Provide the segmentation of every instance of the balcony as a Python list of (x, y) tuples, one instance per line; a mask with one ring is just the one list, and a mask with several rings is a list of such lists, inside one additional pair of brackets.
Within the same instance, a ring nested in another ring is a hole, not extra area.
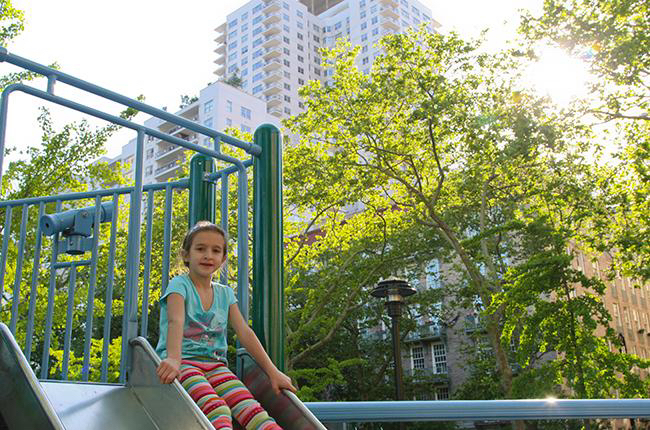
[(281, 9), (280, 2), (279, 0), (271, 0), (265, 2), (265, 6), (263, 10), (262, 11), (264, 14), (268, 14), (279, 11)]
[(380, 0), (380, 2), (383, 6), (391, 8), (398, 8), (399, 6), (397, 0)]
[(276, 36), (267, 37), (262, 46), (268, 50), (270, 48), (276, 46), (280, 44), (282, 40), (280, 35), (274, 35)]
[(275, 71), (273, 72), (267, 73), (263, 80), (263, 82), (267, 85), (272, 84), (270, 83), (276, 82), (282, 79), (282, 73), (279, 71)]
[(278, 25), (270, 25), (268, 26), (267, 26), (262, 34), (267, 38), (281, 32), (280, 26)]
[(266, 49), (264, 54), (263, 57), (266, 61), (279, 57), (281, 54), (279, 45), (275, 47), (269, 48)]
[(215, 60), (214, 63), (221, 65), (225, 65), (225, 54), (219, 54)]
[(410, 332), (406, 338), (406, 341), (413, 341), (432, 340), (439, 339), (446, 335), (446, 327), (440, 325), (435, 323), (431, 323), (417, 327), (414, 331)]
[(276, 13), (267, 14), (263, 20), (264, 21), (262, 21), (265, 26), (268, 26), (281, 20), (281, 14), (278, 12), (274, 12)]
[(470, 334), (476, 332), (480, 332), (485, 330), (485, 326), (482, 320), (479, 315), (466, 315), (464, 323), (465, 333)]
[(435, 384), (449, 384), (449, 377), (447, 373), (434, 373), (434, 368), (426, 368), (422, 369), (405, 369), (405, 376), (412, 378), (416, 382), (431, 382)]
[(215, 30), (218, 34), (214, 41), (218, 43), (225, 43), (226, 39), (226, 31), (227, 27), (225, 21), (224, 23), (218, 26)]
[(271, 95), (273, 96), (268, 96), (266, 97), (267, 107), (267, 112), (269, 113), (271, 112), (268, 112), (270, 108), (272, 108), (276, 107), (282, 103), (283, 99), (281, 95)]
[(277, 58), (273, 58), (275, 59), (268, 60), (266, 64), (263, 66), (263, 70), (267, 73), (278, 69), (282, 66), (282, 62)]
[(218, 54), (223, 55), (226, 53), (226, 44), (219, 44), (215, 50), (213, 51)]
[(278, 83), (271, 83), (273, 84), (266, 85), (266, 87), (264, 90), (264, 94), (267, 96), (273, 95), (278, 93), (282, 90), (282, 86)]
[(395, 31), (399, 31), (400, 29), (398, 21), (395, 19), (387, 17), (383, 17), (383, 18), (381, 22), (381, 26), (387, 29)]
[(225, 64), (217, 68), (214, 72), (214, 74), (221, 78), (225, 77), (225, 73), (226, 69)]
[(185, 149), (180, 146), (175, 145), (171, 145), (169, 146), (164, 148), (156, 152), (155, 156), (155, 160), (158, 161), (169, 156), (177, 154), (183, 150), (183, 149)]
[(389, 18), (399, 19), (399, 16), (395, 9), (389, 8), (382, 8), (380, 12), (381, 15), (385, 17), (391, 17)]
[(282, 109), (278, 107), (272, 107), (274, 108), (268, 108), (266, 112), (277, 117), (282, 117)]
[(180, 167), (181, 163), (180, 164), (180, 159), (177, 159), (173, 161), (165, 164), (155, 169), (155, 175), (157, 176), (168, 173), (177, 168)]

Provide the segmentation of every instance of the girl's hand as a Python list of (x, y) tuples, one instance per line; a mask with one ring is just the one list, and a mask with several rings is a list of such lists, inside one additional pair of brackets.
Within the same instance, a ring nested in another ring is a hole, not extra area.
[(276, 370), (269, 376), (273, 389), (276, 394), (280, 394), (282, 389), (286, 389), (296, 393), (297, 389), (293, 386), (290, 378), (286, 375), (278, 370)]
[(180, 361), (176, 359), (169, 357), (161, 361), (161, 362), (157, 369), (157, 374), (161, 382), (161, 383), (168, 384), (173, 382), (180, 374)]

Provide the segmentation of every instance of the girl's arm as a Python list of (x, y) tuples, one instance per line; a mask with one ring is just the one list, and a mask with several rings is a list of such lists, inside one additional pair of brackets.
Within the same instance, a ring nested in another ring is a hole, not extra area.
[(185, 310), (184, 309), (184, 299), (182, 295), (175, 293), (171, 293), (167, 298), (167, 317), (168, 321), (167, 344), (167, 357), (160, 364), (157, 369), (157, 373), (162, 383), (171, 383), (180, 374), (181, 352)]
[(270, 378), (272, 386), (275, 392), (279, 394), (281, 389), (287, 389), (296, 393), (296, 389), (292, 384), (290, 378), (280, 371), (277, 368), (273, 363), (264, 349), (254, 332), (246, 322), (243, 317), (236, 303), (229, 306), (229, 322), (233, 327), (241, 343)]

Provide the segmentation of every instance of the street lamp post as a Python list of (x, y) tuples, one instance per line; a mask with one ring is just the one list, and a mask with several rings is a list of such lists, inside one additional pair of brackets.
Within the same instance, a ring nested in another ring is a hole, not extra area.
[(395, 374), (396, 396), (397, 400), (404, 400), (403, 392), (402, 373), (401, 354), (399, 330), (399, 318), (401, 314), (404, 297), (410, 296), (416, 293), (415, 289), (409, 285), (406, 280), (394, 278), (389, 278), (378, 283), (371, 293), (372, 296), (378, 298), (384, 298), (388, 314), (391, 318), (393, 352), (395, 364)]

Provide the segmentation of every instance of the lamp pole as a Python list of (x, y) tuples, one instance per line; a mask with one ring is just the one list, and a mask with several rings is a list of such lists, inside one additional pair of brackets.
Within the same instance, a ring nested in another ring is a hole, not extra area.
[(403, 299), (416, 293), (415, 289), (409, 285), (406, 280), (394, 278), (389, 278), (378, 283), (371, 293), (373, 297), (385, 299), (385, 306), (391, 319), (391, 328), (393, 351), (395, 366), (395, 376), (396, 400), (404, 400), (402, 376), (401, 350), (400, 339), (399, 319), (401, 315), (403, 304)]

